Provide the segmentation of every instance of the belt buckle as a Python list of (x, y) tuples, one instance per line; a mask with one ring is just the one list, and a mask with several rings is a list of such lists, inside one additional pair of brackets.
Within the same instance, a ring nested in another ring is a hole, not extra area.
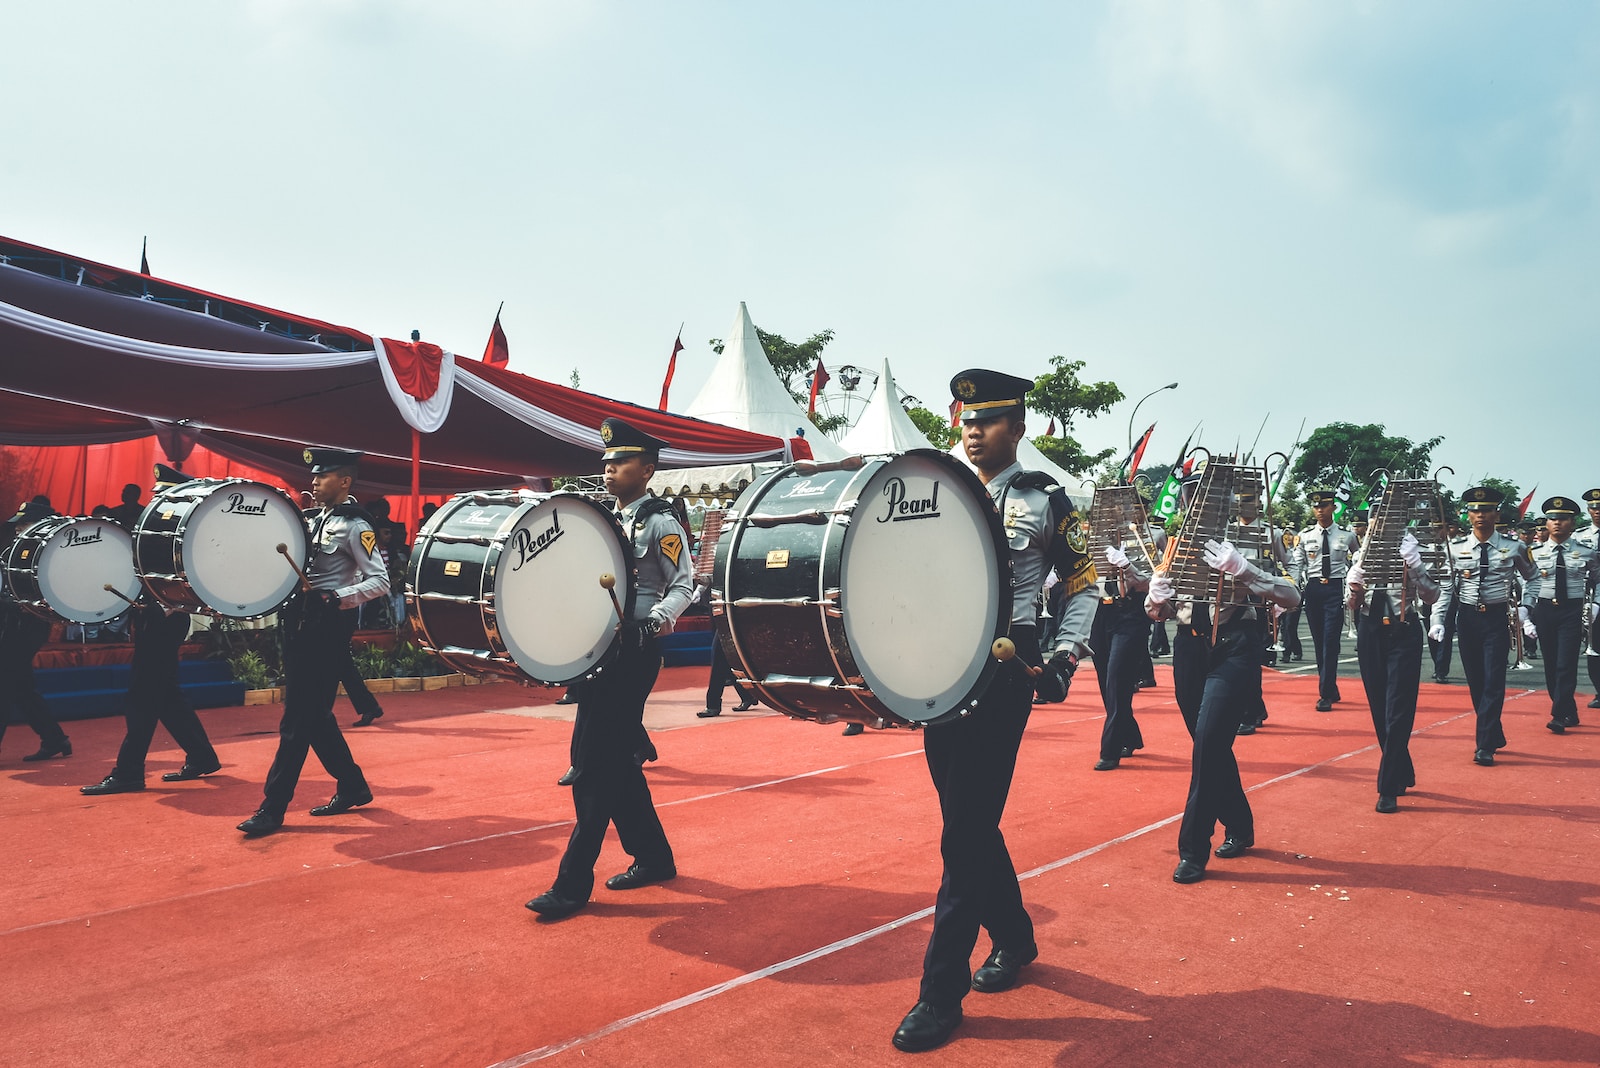
[(1481, 603), (1477, 605), (1477, 610), (1481, 613), (1486, 613), (1488, 610), (1488, 605)]
[(1328, 584), (1330, 581), (1330, 579), (1325, 577), (1319, 579), (1321, 584)]

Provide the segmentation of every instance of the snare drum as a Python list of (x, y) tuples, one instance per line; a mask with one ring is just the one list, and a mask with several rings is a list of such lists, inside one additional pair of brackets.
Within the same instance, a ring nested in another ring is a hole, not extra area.
[(54, 516), (38, 520), (21, 531), (5, 554), (4, 582), (7, 595), (36, 614), (82, 624), (103, 622), (122, 614), (141, 591), (134, 566), (131, 536), (113, 521), (99, 518)]
[(881, 727), (937, 724), (970, 713), (999, 664), (989, 652), (995, 638), (1007, 633), (1011, 611), (1010, 562), (1002, 524), (981, 482), (965, 465), (935, 450), (915, 450), (902, 455), (854, 461), (856, 466), (799, 463), (783, 468), (746, 490), (725, 519), (716, 554), (712, 601), (717, 633), (737, 678), (757, 689), (765, 702), (793, 717), (826, 722), (845, 720)]
[(441, 507), (417, 536), (408, 570), (405, 599), (426, 645), (457, 670), (560, 685), (597, 674), (615, 653), (618, 619), (611, 597), (598, 581), (602, 573), (616, 577), (616, 593), (625, 613), (631, 611), (632, 565), (623, 531), (608, 508), (578, 494), (507, 491), (460, 494)]
[(302, 512), (282, 489), (245, 479), (198, 479), (169, 487), (155, 496), (143, 511), (134, 532), (134, 562), (139, 576), (163, 606), (173, 610), (239, 619), (256, 619), (282, 608), (300, 584), (299, 576), (276, 547), (282, 543), (297, 567), (306, 568), (309, 538)]

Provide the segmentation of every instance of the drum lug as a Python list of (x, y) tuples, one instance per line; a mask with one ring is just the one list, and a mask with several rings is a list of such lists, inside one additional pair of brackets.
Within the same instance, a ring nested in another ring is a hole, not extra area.
[(841, 592), (838, 588), (826, 590), (821, 603), (824, 609), (824, 614), (829, 617), (842, 619), (843, 613), (839, 603)]

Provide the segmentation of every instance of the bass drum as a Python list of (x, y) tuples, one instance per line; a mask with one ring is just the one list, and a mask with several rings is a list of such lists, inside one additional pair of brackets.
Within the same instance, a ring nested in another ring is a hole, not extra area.
[(561, 684), (598, 674), (616, 651), (618, 617), (611, 598), (599, 582), (602, 574), (614, 576), (619, 597), (626, 595), (625, 612), (631, 611), (632, 565), (624, 533), (608, 508), (576, 493), (537, 494), (509, 491), (458, 495), (441, 507), (417, 536), (408, 570), (406, 592), (407, 606), (425, 645), (453, 667), (466, 673)]
[(121, 615), (140, 594), (140, 583), (134, 567), (132, 537), (114, 521), (99, 518), (54, 516), (38, 520), (21, 531), (8, 549), (4, 561), (4, 587), (9, 597), (36, 614), (82, 624), (102, 622)]
[(878, 727), (933, 725), (970, 713), (998, 666), (990, 645), (1008, 630), (1011, 609), (1010, 564), (1002, 524), (981, 481), (964, 464), (934, 449), (831, 465), (799, 463), (783, 468), (746, 490), (725, 518), (717, 550), (711, 601), (719, 640), (737, 677), (759, 691), (765, 702), (794, 717), (826, 722), (846, 720)]
[[(239, 619), (258, 619), (283, 607), (301, 582), (290, 562), (303, 570), (307, 565), (309, 534), (300, 508), (279, 488), (245, 479), (198, 479), (169, 487), (155, 496), (143, 511), (134, 532), (134, 561), (139, 577), (161, 604), (170, 610)], [(276, 547), (283, 544), (289, 560)]]

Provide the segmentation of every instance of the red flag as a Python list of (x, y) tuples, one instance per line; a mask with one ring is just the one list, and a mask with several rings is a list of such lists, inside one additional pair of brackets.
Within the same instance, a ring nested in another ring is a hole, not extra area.
[(1532, 491), (1520, 502), (1518, 520), (1527, 516), (1532, 502), (1539, 486), (1536, 484)]
[(815, 414), (816, 399), (819, 393), (830, 379), (819, 357), (817, 367), (812, 377), (808, 410), (808, 414)]
[(1141, 462), (1143, 455), (1156, 424), (1152, 424), (1138, 442), (1132, 454), (1127, 478), (1128, 484), (1132, 483)]
[(674, 344), (669, 360), (669, 365), (664, 379), (658, 408), (663, 411), (667, 411), (669, 389), (675, 374), (676, 362), (676, 356), (683, 348), (681, 341), (681, 327)]
[(1055, 421), (1052, 417), (1047, 428), (1046, 433), (1046, 437), (1054, 437), (1056, 433), (1056, 425)]
[(953, 399), (949, 407), (951, 426), (955, 427), (959, 425), (959, 417), (964, 405), (960, 399)]
[(509, 359), (509, 348), (507, 339), (500, 322), (500, 312), (498, 309), (481, 361), (492, 366), (503, 367), (507, 366)]

